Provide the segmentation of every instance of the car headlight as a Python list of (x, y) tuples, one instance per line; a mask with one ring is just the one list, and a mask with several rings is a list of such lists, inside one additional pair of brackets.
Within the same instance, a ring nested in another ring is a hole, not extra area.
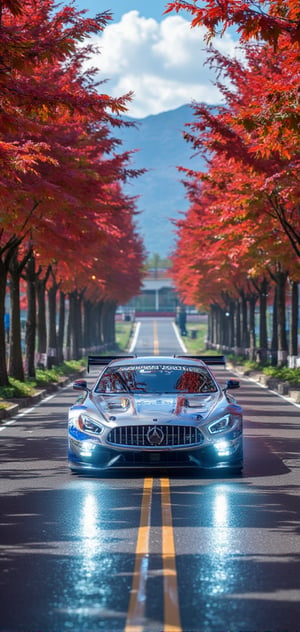
[(81, 431), (99, 435), (103, 431), (103, 427), (95, 422), (94, 420), (87, 415), (83, 413), (81, 413), (78, 418), (78, 426)]
[(229, 429), (233, 427), (237, 416), (233, 416), (229, 414), (228, 414), (212, 423), (208, 426), (208, 429), (211, 434), (219, 433)]

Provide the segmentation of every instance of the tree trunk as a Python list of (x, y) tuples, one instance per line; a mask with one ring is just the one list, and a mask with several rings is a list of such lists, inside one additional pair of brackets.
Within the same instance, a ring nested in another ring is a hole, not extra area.
[(33, 254), (28, 260), (26, 270), (27, 292), (27, 315), (25, 335), (25, 359), (26, 373), (29, 378), (35, 379), (36, 375), (35, 368), (35, 348), (36, 326), (36, 284), (35, 261)]
[(255, 361), (257, 360), (256, 355), (256, 340), (255, 317), (255, 308), (257, 299), (257, 295), (255, 294), (250, 296), (249, 303), (249, 322), (250, 344), (250, 359), (251, 361)]
[(206, 344), (206, 348), (209, 348), (211, 343), (212, 335), (213, 322), (212, 317), (212, 306), (210, 306), (210, 309), (208, 313), (207, 332)]
[(242, 352), (241, 347), (241, 303), (238, 299), (235, 303), (235, 354), (240, 356)]
[(278, 303), (277, 294), (278, 292), (277, 287), (275, 284), (274, 293), (273, 305), (272, 328), (272, 332), (271, 351), (272, 365), (275, 366), (277, 365), (278, 341)]
[(73, 309), (73, 305), (71, 295), (70, 293), (68, 296), (69, 307), (68, 312), (67, 328), (66, 339), (66, 356), (67, 360), (71, 360), (71, 335), (72, 327)]
[(105, 335), (106, 333), (105, 340), (106, 344), (112, 349), (115, 345), (115, 313), (117, 305), (114, 301), (109, 301), (106, 303), (105, 316)]
[(218, 311), (217, 318), (217, 336), (218, 340), (217, 347), (219, 349), (221, 344), (222, 349), (226, 349), (228, 352), (230, 341), (229, 311), (228, 311), (227, 307), (223, 309), (220, 307)]
[[(287, 364), (288, 348), (286, 325), (286, 283), (288, 275), (287, 271), (283, 269), (282, 265), (278, 261), (275, 271), (269, 270), (270, 275), (275, 283), (276, 290), (275, 294), (276, 296), (277, 338), (277, 365), (280, 366)], [(273, 329), (273, 337), (274, 335), (274, 327)]]
[(277, 272), (276, 276), (278, 291), (277, 297), (278, 301), (278, 365), (281, 366), (287, 363), (288, 349), (287, 337), (286, 324), (286, 290), (287, 272)]
[(213, 321), (212, 340), (213, 346), (215, 349), (220, 342), (220, 333), (219, 318), (219, 314), (220, 310), (218, 306), (214, 304), (213, 311)]
[(39, 364), (45, 367), (46, 365), (47, 341), (46, 311), (45, 292), (45, 279), (38, 279), (37, 284), (37, 300), (38, 304), (37, 323), (37, 334), (38, 332), (37, 350), (39, 358)]
[(65, 320), (65, 296), (64, 292), (60, 291), (59, 304), (59, 318), (58, 339), (57, 343), (58, 361), (59, 364), (64, 361), (64, 342)]
[(248, 308), (247, 298), (243, 290), (241, 293), (241, 343), (243, 351), (243, 355), (246, 356), (246, 350), (249, 348), (250, 344), (249, 326), (248, 321)]
[(23, 239), (12, 236), (6, 243), (2, 243), (0, 249), (0, 385), (9, 385), (6, 356), (5, 315), (5, 299), (6, 295), (7, 279), (10, 263), (15, 254), (16, 250)]
[(5, 386), (9, 384), (7, 369), (6, 356), (6, 340), (4, 319), (5, 311), (5, 301), (7, 281), (7, 267), (0, 258), (0, 386)]
[(99, 346), (99, 339), (101, 327), (99, 323), (99, 303), (93, 303), (89, 300), (84, 300), (83, 307), (83, 330), (82, 337), (83, 353), (90, 353), (93, 349), (93, 347)]
[(57, 364), (57, 342), (56, 319), (56, 299), (57, 291), (58, 287), (54, 279), (52, 279), (52, 286), (48, 290), (48, 310), (49, 316), (48, 320), (49, 326), (48, 325), (49, 335), (49, 341), (47, 355), (47, 367), (52, 369), (52, 366)]
[(36, 283), (37, 297), (38, 308), (37, 319), (37, 328), (38, 340), (37, 344), (38, 360), (39, 364), (45, 368), (47, 363), (47, 334), (46, 311), (46, 287), (49, 276), (51, 270), (51, 266), (48, 266), (44, 278), (41, 278), (42, 268), (40, 269)]
[(266, 362), (268, 357), (268, 346), (267, 323), (267, 305), (268, 287), (268, 283), (266, 279), (264, 279), (260, 285), (259, 291), (260, 311), (260, 358), (261, 362)]
[(69, 308), (68, 331), (68, 346), (69, 352), (68, 359), (75, 359), (74, 352), (75, 343), (74, 341), (75, 319), (75, 294), (76, 293), (72, 292), (69, 295)]
[(10, 338), (9, 375), (14, 378), (20, 381), (24, 381), (25, 377), (24, 372), (21, 342), (21, 323), (20, 300), (20, 270), (18, 260), (18, 250), (16, 248), (10, 262), (10, 288), (11, 310), (10, 322), (11, 320)]
[(77, 359), (80, 359), (82, 357), (83, 339), (83, 323), (82, 312), (83, 298), (84, 292), (81, 292), (78, 296), (77, 302), (76, 317), (77, 326), (78, 334), (78, 355)]
[(71, 359), (79, 360), (81, 356), (82, 340), (82, 320), (81, 315), (82, 297), (77, 293), (79, 292), (75, 291), (70, 293), (70, 303), (69, 322), (70, 344), (70, 353)]
[(110, 322), (109, 324), (110, 312), (109, 308), (110, 306), (109, 301), (105, 301), (102, 312), (102, 330), (103, 340), (105, 345), (109, 345), (111, 341), (110, 336)]
[(83, 303), (83, 331), (82, 336), (83, 354), (86, 355), (90, 346), (89, 334), (90, 328), (90, 301), (88, 300), (84, 300)]
[(299, 306), (299, 300), (298, 281), (291, 281), (291, 317), (290, 328), (289, 351), (289, 364), (290, 368), (296, 368), (296, 362), (298, 355), (298, 342)]
[(235, 344), (235, 317), (236, 307), (235, 302), (231, 300), (230, 302), (229, 311), (229, 347), (232, 352), (234, 352)]

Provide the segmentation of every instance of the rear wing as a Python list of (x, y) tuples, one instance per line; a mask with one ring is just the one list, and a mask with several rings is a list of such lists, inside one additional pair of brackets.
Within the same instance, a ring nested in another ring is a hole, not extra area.
[(182, 355), (174, 354), (174, 357), (184, 359), (184, 358), (188, 359), (199, 360), (203, 361), (205, 364), (210, 365), (223, 365), (225, 368), (226, 362), (226, 360), (224, 355)]
[(88, 359), (88, 373), (91, 366), (104, 366), (110, 363), (111, 361), (121, 359), (134, 358), (137, 356), (135, 355), (106, 355), (108, 356), (100, 355), (96, 355), (90, 356), (89, 354)]

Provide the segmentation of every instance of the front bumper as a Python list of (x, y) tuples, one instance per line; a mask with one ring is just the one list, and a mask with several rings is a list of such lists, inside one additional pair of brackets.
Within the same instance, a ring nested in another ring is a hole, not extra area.
[[(91, 441), (75, 442), (70, 438), (69, 443), (68, 463), (71, 470), (75, 472), (99, 472), (112, 469), (121, 470), (145, 468), (156, 469), (165, 467), (172, 468), (193, 468), (214, 469), (225, 468), (241, 470), (243, 463), (243, 450), (242, 437), (231, 439), (224, 439), (220, 450), (216, 444), (207, 445), (200, 448), (170, 449), (131, 450), (110, 448)], [(227, 451), (226, 446), (225, 441), (227, 441)]]

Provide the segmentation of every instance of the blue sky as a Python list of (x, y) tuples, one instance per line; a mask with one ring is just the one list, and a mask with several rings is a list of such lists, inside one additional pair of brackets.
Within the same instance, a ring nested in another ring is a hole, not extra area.
[(114, 21), (119, 22), (123, 14), (133, 10), (137, 10), (143, 16), (147, 18), (151, 17), (160, 22), (163, 18), (163, 13), (166, 7), (166, 2), (163, 0), (88, 0), (76, 0), (76, 6), (81, 9), (87, 9), (91, 15), (108, 10), (112, 12), (114, 16)]
[[(134, 118), (141, 118), (164, 111), (171, 110), (194, 101), (203, 102), (213, 105), (220, 102), (220, 95), (215, 84), (215, 76), (206, 64), (207, 54), (204, 42), (205, 31), (202, 27), (191, 29), (189, 18), (185, 13), (163, 15), (167, 2), (162, 0), (75, 0), (75, 6), (79, 9), (86, 9), (91, 16), (109, 10), (113, 15), (113, 19), (101, 35), (93, 38), (93, 42), (99, 50), (91, 59), (90, 65), (100, 70), (97, 79), (106, 81), (104, 90), (114, 97), (119, 97), (133, 90), (134, 96), (128, 110), (128, 115)], [(235, 42), (230, 34), (226, 33), (222, 39), (215, 38), (214, 45), (224, 54), (235, 55)]]

